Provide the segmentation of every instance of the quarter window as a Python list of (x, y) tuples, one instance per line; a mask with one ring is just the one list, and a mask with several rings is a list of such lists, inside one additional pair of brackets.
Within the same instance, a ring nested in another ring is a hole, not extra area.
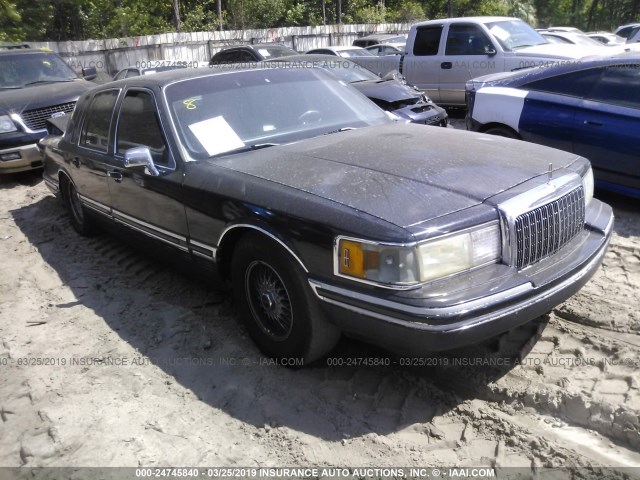
[(162, 166), (169, 166), (169, 156), (153, 97), (149, 92), (141, 91), (128, 91), (122, 103), (117, 129), (116, 153), (123, 154), (126, 150), (136, 147), (148, 147), (155, 163)]
[(438, 54), (439, 46), (443, 28), (440, 24), (439, 26), (434, 26), (418, 28), (416, 34), (413, 51), (413, 54), (417, 56), (432, 56)]
[(113, 109), (118, 94), (118, 90), (110, 90), (96, 94), (87, 110), (86, 117), (81, 134), (80, 145), (89, 148), (103, 152), (108, 152), (108, 141)]
[(602, 68), (594, 68), (555, 76), (533, 82), (523, 86), (522, 89), (529, 90), (538, 91), (581, 98), (587, 96), (601, 75), (603, 70)]
[(638, 109), (640, 106), (640, 64), (630, 65), (611, 66), (607, 68), (602, 76), (596, 84), (594, 89), (588, 97), (589, 99)]

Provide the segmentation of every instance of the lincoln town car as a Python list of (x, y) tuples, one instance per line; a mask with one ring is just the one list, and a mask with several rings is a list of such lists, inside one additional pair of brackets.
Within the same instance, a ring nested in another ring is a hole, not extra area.
[(104, 221), (206, 264), (231, 288), (239, 317), (264, 355), (277, 358), (298, 358), (307, 363), (327, 355), (343, 333), (405, 355), (451, 349), (498, 335), (544, 314), (578, 291), (599, 268), (613, 230), (612, 208), (593, 197), (593, 176), (589, 161), (572, 153), (484, 134), (410, 124), (394, 120), (362, 94), (320, 69), (253, 68), (222, 71), (186, 69), (112, 82), (84, 93), (66, 124), (40, 142), (45, 157), (44, 181), (67, 207), (71, 224), (80, 235), (92, 235)]

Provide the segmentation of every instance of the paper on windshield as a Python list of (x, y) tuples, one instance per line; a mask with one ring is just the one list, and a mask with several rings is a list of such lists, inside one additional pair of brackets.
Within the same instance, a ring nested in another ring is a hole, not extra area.
[(494, 25), (494, 26), (490, 28), (490, 31), (494, 36), (503, 41), (506, 41), (510, 36), (509, 32), (497, 25)]
[(189, 125), (190, 129), (207, 152), (209, 156), (215, 155), (243, 147), (245, 144), (222, 116), (218, 116), (199, 122)]
[(263, 57), (267, 58), (271, 56), (270, 52), (266, 49), (258, 49), (258, 51)]

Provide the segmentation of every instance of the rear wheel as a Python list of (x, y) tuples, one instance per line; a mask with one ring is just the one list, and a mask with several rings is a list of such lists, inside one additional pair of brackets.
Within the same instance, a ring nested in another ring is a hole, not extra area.
[(82, 204), (77, 191), (73, 183), (69, 180), (65, 180), (63, 187), (65, 189), (64, 198), (69, 214), (72, 226), (80, 235), (87, 236), (94, 236), (97, 232), (97, 228), (94, 219), (87, 214), (85, 208)]
[(510, 128), (505, 126), (495, 126), (487, 129), (483, 132), (485, 133), (498, 136), (515, 139), (522, 139), (517, 132)]
[(262, 235), (251, 233), (243, 237), (235, 249), (232, 261), (232, 280), (236, 307), (252, 338), (265, 355), (279, 359), (286, 359), (289, 365), (301, 366), (312, 362), (326, 355), (336, 344), (340, 335), (339, 329), (325, 319), (309, 287), (303, 271), (293, 258), (277, 243)]

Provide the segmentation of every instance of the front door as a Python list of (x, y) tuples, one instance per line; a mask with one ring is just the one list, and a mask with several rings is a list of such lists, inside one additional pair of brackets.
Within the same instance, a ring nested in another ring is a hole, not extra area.
[[(109, 173), (109, 182), (113, 203), (113, 216), (115, 220), (157, 239), (186, 251), (188, 232), (184, 207), (182, 201), (182, 172), (166, 141), (154, 94), (148, 89), (129, 89), (124, 96), (118, 112), (115, 132), (115, 159), (121, 163)], [(156, 171), (142, 167), (124, 168), (124, 155), (127, 150), (135, 147), (148, 147), (152, 155)]]

